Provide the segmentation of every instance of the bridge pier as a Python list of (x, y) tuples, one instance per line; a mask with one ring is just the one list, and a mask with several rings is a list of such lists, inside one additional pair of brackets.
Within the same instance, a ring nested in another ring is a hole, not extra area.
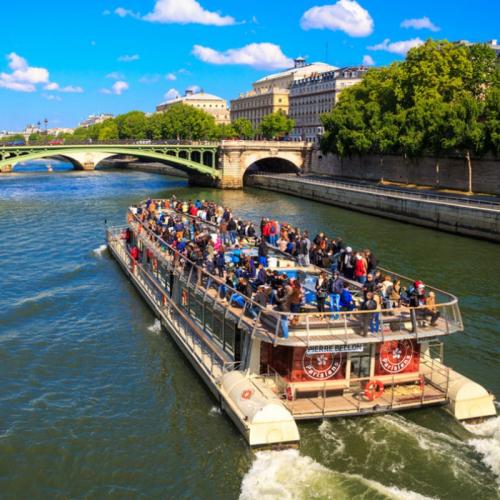
[(0, 167), (0, 172), (5, 173), (11, 173), (13, 169), (13, 165), (11, 164), (7, 164), (9, 165), (4, 165)]

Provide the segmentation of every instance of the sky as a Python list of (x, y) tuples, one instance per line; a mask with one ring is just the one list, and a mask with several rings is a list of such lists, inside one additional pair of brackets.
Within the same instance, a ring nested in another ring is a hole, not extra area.
[(235, 0), (88, 0), (84, 2), (63, 0), (47, 2), (26, 0), (3, 13), (2, 32), (0, 36), (0, 130), (22, 130), (27, 124), (48, 119), (48, 127), (74, 127), (89, 114), (104, 113), (118, 114), (137, 109), (152, 113), (158, 103), (184, 93), (187, 88), (201, 89), (229, 100), (250, 89), (253, 81), (265, 75), (290, 67), (294, 57), (303, 56), (310, 62), (323, 61), (338, 67), (362, 64), (381, 66), (403, 58), (408, 49), (430, 38), (454, 40), (465, 39), (478, 42), (499, 38), (500, 1), (494, 0), (256, 0), (252, 2)]

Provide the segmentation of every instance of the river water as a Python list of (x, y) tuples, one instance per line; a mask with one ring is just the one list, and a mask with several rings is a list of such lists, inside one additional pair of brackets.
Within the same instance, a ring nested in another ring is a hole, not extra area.
[(122, 224), (127, 206), (148, 196), (161, 197), (176, 192), (179, 197), (218, 199), (237, 213), (256, 220), (269, 213), (303, 227), (340, 235), (354, 247), (371, 247), (385, 267), (416, 277), (459, 295), (466, 331), (446, 340), (446, 362), (500, 396), (498, 333), (500, 329), (500, 263), (498, 246), (260, 190), (226, 191), (187, 187), (183, 180), (137, 172), (57, 172), (49, 173), (31, 171), (0, 175), (0, 498), (134, 498), (307, 499), (387, 498), (500, 499), (500, 419), (474, 426), (463, 426), (439, 408), (382, 416), (300, 423), (301, 451), (252, 453), (229, 419), (221, 412), (208, 392), (104, 248), (104, 224)]

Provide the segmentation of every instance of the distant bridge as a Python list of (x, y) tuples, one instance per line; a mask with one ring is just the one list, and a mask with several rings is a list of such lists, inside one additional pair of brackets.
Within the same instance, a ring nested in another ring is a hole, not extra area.
[(217, 142), (196, 142), (167, 144), (163, 143), (97, 143), (50, 145), (0, 146), (0, 172), (11, 172), (17, 164), (31, 160), (46, 158), (65, 159), (73, 164), (76, 169), (93, 170), (102, 161), (118, 155), (125, 155), (145, 159), (153, 159), (180, 169), (186, 172), (191, 182), (204, 185), (213, 185), (223, 188), (240, 188), (243, 184), (243, 178), (248, 169), (263, 170), (286, 171), (290, 172), (309, 169), (311, 161), (312, 147), (311, 143), (278, 141), (243, 141), (230, 140)]

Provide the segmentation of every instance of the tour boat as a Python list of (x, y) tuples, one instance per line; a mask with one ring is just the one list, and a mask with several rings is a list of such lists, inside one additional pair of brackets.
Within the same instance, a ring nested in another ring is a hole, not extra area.
[[(378, 333), (367, 336), (365, 316), (374, 312), (361, 310), (318, 313), (314, 304), (314, 283), (322, 269), (312, 266), (303, 267), (291, 256), (273, 248), (269, 249), (268, 267), (300, 280), (306, 292), (306, 302), (289, 324), (288, 338), (282, 336), (281, 319), (291, 313), (281, 313), (269, 306), (263, 307), (240, 294), (244, 308), (220, 298), (219, 290), (223, 280), (192, 262), (160, 238), (137, 214), (147, 207), (145, 202), (128, 209), (127, 226), (108, 228), (107, 234), (108, 249), (169, 334), (252, 447), (275, 448), (298, 446), (300, 440), (298, 420), (356, 416), (442, 405), (458, 420), (474, 420), (496, 415), (493, 396), (481, 386), (445, 365), (443, 361), (443, 337), (463, 331), (463, 326), (457, 297), (426, 284), (426, 288), (434, 292), (439, 318), (431, 324), (419, 313), (419, 307), (399, 307), (380, 311)], [(154, 200), (158, 214), (179, 216), (188, 225), (194, 222), (214, 239), (218, 238), (216, 225), (170, 209), (169, 200)], [(382, 270), (408, 286), (413, 280), (390, 271)], [(248, 243), (238, 250), (256, 256), (256, 244)], [(361, 294), (361, 285), (350, 283), (356, 301)], [(249, 306), (256, 312), (255, 318), (247, 313)], [(226, 255), (230, 259), (232, 249), (228, 247)]]

